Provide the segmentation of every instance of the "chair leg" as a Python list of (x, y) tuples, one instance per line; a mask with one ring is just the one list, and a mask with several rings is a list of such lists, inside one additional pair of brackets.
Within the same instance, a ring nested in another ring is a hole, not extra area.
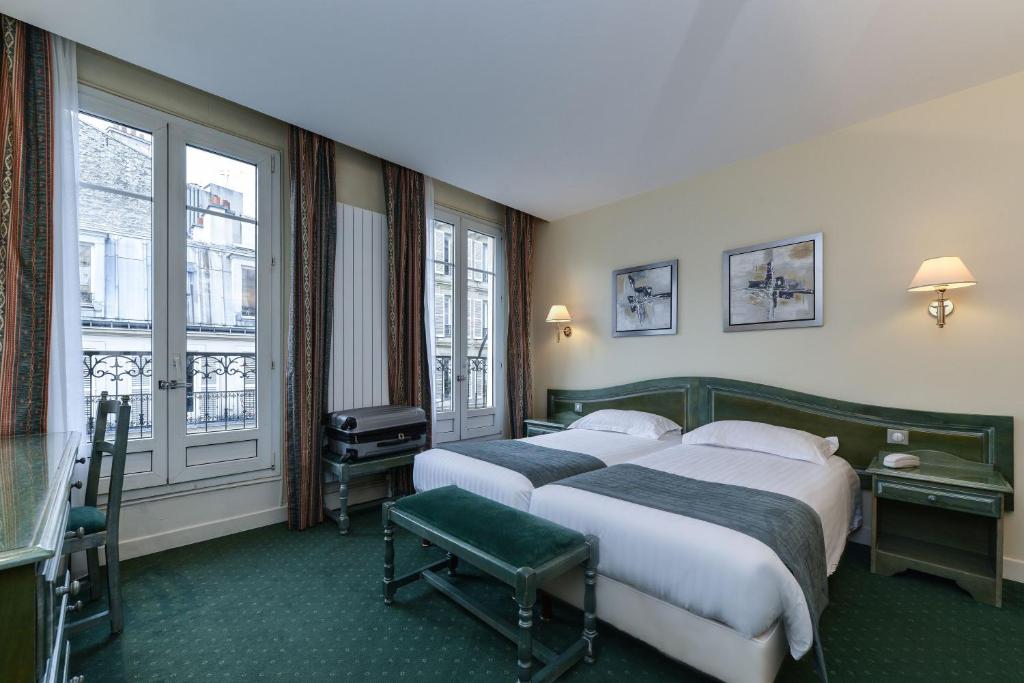
[(86, 551), (88, 579), (89, 583), (89, 594), (90, 600), (98, 600), (102, 595), (102, 588), (100, 576), (100, 570), (98, 548), (91, 548)]
[(119, 634), (123, 629), (123, 617), (120, 581), (119, 550), (116, 541), (105, 544), (106, 558), (107, 584), (111, 629), (111, 634)]

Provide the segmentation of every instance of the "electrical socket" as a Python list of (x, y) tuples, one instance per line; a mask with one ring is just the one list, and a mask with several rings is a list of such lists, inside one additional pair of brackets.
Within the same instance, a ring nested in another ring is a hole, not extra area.
[(578, 414), (582, 413), (583, 408), (583, 404), (577, 401), (574, 405), (574, 411)]
[(909, 430), (895, 429), (887, 429), (887, 444), (909, 445)]

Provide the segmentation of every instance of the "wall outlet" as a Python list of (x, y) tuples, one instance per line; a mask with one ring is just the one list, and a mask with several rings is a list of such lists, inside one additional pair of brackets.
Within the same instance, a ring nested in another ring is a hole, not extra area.
[(887, 429), (887, 444), (909, 445), (909, 430), (893, 429)]
[(583, 404), (577, 401), (574, 405), (574, 410), (577, 414), (581, 414), (583, 409)]

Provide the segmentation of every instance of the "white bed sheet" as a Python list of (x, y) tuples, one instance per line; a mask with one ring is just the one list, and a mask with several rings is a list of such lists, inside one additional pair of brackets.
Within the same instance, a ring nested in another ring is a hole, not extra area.
[[(554, 483), (535, 490), (531, 499), (531, 513), (599, 538), (599, 573), (703, 617), (719, 621), (750, 638), (765, 632), (775, 621), (782, 619), (793, 656), (799, 658), (813, 645), (812, 626), (804, 596), (795, 578), (771, 549), (749, 536), (721, 526)], [(829, 574), (834, 571), (845, 546), (847, 534), (860, 524), (860, 493), (857, 475), (846, 461), (835, 455), (825, 466), (756, 452), (708, 446), (684, 446), (671, 448), (631, 461), (635, 464), (692, 478), (772, 491), (802, 500), (816, 510), (822, 520)]]
[[(506, 468), (446, 450), (441, 446), (416, 455), (412, 482), (417, 492), (454, 484), (466, 490), (521, 510), (528, 510), (534, 487), (524, 475)], [(573, 429), (521, 439), (539, 446), (587, 454), (602, 460), (607, 466), (632, 460), (679, 444), (682, 438), (678, 432), (655, 440), (618, 433), (579, 429)]]

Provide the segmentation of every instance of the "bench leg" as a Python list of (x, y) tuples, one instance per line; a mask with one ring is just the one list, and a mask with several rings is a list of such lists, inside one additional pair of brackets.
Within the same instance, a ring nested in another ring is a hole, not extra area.
[(517, 600), (518, 606), (518, 620), (517, 659), (518, 683), (529, 683), (532, 678), (532, 630), (533, 604), (523, 600)]
[(391, 605), (393, 602), (394, 590), (393, 582), (394, 578), (394, 527), (393, 523), (387, 516), (385, 511), (384, 532), (385, 547), (384, 552), (384, 576), (383, 583), (384, 605)]
[(584, 657), (584, 661), (589, 664), (594, 663), (596, 655), (595, 642), (597, 635), (596, 602), (596, 569), (589, 565), (584, 572), (585, 585), (584, 600), (584, 619), (583, 638), (586, 642), (586, 649)]
[(446, 553), (446, 557), (448, 564), (448, 576), (452, 577), (456, 576), (457, 569), (459, 560), (455, 555), (450, 552)]

